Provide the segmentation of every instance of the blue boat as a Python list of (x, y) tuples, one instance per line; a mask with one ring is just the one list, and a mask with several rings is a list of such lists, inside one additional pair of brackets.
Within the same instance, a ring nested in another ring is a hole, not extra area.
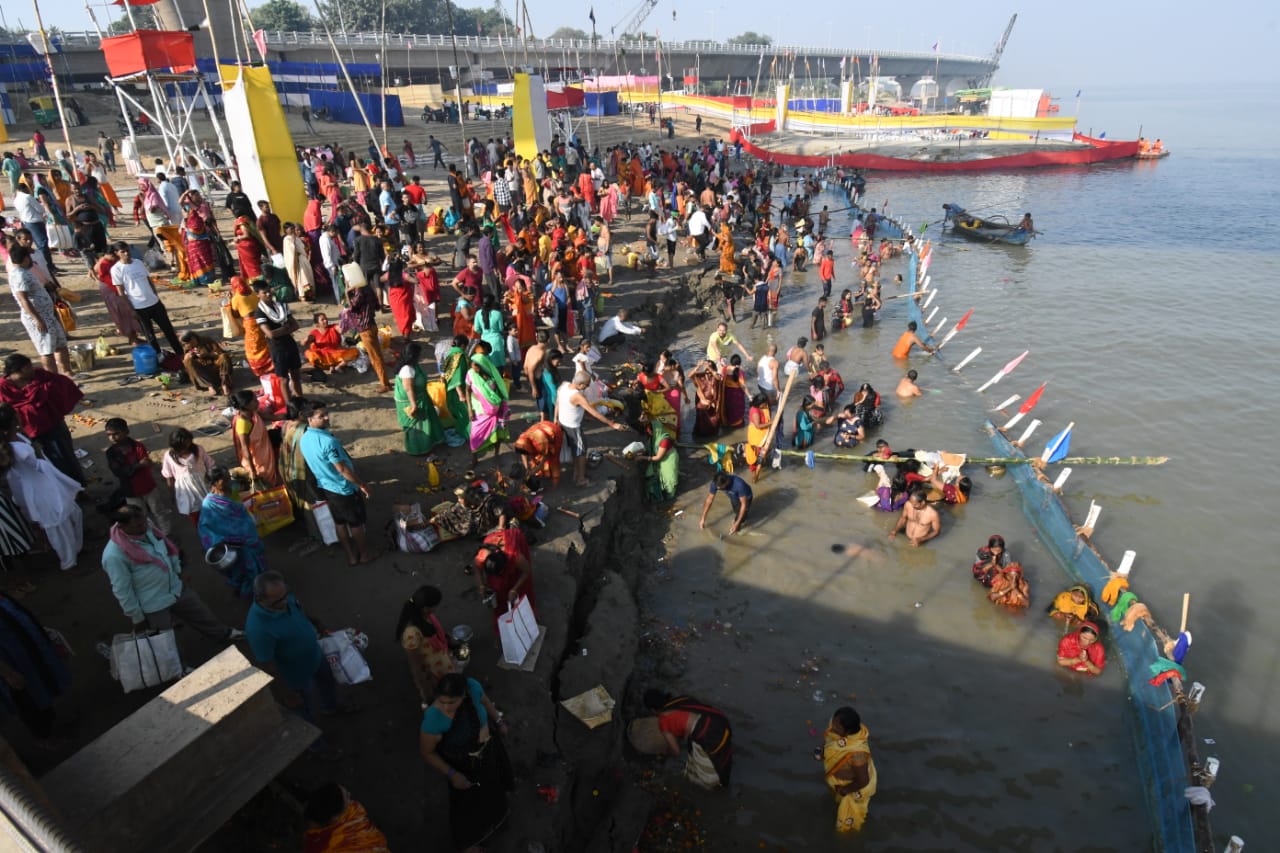
[(985, 219), (969, 213), (957, 204), (944, 204), (945, 217), (944, 221), (950, 223), (952, 232), (975, 241), (990, 243), (998, 242), (1013, 245), (1024, 245), (1034, 238), (1036, 233), (1033, 228), (1027, 228), (1009, 223), (1006, 217), (999, 215)]

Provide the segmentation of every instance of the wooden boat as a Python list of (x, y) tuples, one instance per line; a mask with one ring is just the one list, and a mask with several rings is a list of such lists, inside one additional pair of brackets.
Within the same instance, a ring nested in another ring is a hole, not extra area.
[(990, 243), (997, 242), (1015, 245), (1024, 245), (1035, 237), (1035, 232), (1010, 223), (1003, 215), (984, 219), (968, 213), (957, 204), (944, 204), (945, 220), (950, 223), (952, 232), (973, 240)]
[(1140, 151), (1134, 155), (1135, 159), (1142, 160), (1157, 160), (1167, 157), (1171, 154), (1170, 150), (1164, 149), (1159, 151)]

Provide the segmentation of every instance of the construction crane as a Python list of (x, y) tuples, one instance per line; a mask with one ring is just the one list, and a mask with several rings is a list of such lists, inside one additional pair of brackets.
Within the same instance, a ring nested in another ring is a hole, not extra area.
[(991, 67), (987, 74), (979, 80), (973, 88), (984, 88), (988, 87), (997, 69), (1004, 50), (1008, 42), (1012, 30), (1016, 22), (1017, 14), (1013, 13), (1000, 39), (996, 45), (991, 58)]
[(633, 8), (622, 22), (610, 28), (610, 34), (615, 36), (619, 35), (617, 31), (621, 29), (621, 36), (637, 34), (643, 24), (658, 4), (660, 0), (640, 0), (639, 4)]

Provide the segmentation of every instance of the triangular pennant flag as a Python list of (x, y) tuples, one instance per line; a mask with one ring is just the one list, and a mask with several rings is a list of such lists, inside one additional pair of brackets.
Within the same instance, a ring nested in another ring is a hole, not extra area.
[(1059, 461), (1068, 455), (1070, 448), (1070, 436), (1075, 423), (1072, 423), (1050, 441), (1041, 457), (1042, 461), (1051, 464)]

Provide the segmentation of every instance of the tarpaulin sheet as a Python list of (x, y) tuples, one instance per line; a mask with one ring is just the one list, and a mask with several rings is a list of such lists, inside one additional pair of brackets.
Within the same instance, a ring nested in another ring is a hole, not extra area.
[(546, 90), (546, 103), (547, 109), (573, 109), (583, 106), (585, 101), (585, 92), (581, 89), (565, 86), (562, 91)]
[[(358, 96), (371, 125), (378, 125), (382, 124), (382, 95), (372, 93), (361, 93), (354, 95), (348, 91), (341, 91), (308, 89), (307, 93), (313, 113), (322, 108), (327, 108), (333, 121), (356, 124), (362, 124), (363, 120), (356, 102)], [(400, 127), (404, 125), (403, 114), (399, 96), (388, 95), (386, 98), (387, 126)]]
[(169, 69), (179, 73), (193, 69), (195, 65), (193, 34), (188, 32), (147, 30), (139, 30), (129, 34), (101, 39), (101, 46), (111, 77), (122, 77), (148, 70)]

